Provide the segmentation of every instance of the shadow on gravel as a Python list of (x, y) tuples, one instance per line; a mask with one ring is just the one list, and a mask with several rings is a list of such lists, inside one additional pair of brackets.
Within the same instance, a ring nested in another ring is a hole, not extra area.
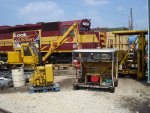
[[(64, 90), (69, 89), (73, 89), (73, 76), (74, 75), (68, 74), (68, 70), (62, 70), (60, 71), (56, 71), (54, 76), (66, 76), (67, 75), (68, 76), (69, 75), (69, 78), (63, 79), (59, 82), (58, 82), (61, 88), (61, 90), (64, 89), (62, 90), (66, 89)], [(0, 94), (10, 93), (14, 93), (21, 92), (19, 93), (29, 92), (29, 90), (28, 90), (30, 86), (30, 84), (25, 84), (27, 85), (22, 87), (16, 88), (12, 87), (1, 89), (0, 90)], [(70, 74), (70, 71), (69, 72)]]
[(21, 93), (28, 92), (29, 85), (27, 83), (27, 85), (22, 87), (16, 88), (12, 87), (10, 88), (0, 89), (0, 94), (11, 93), (15, 93), (20, 92)]
[(86, 88), (82, 88), (84, 87), (78, 89), (81, 90), (91, 91), (100, 92), (104, 92), (111, 93), (109, 89), (110, 88), (91, 88), (93, 87)]
[(149, 113), (150, 111), (150, 98), (144, 97), (140, 98), (126, 97), (122, 97), (120, 101), (122, 107), (123, 106), (125, 108), (127, 108), (133, 112), (134, 113)]
[(136, 80), (145, 86), (150, 87), (150, 83), (147, 83), (147, 79), (145, 80), (146, 79), (142, 80)]
[(73, 78), (67, 78), (65, 79), (64, 79), (58, 82), (59, 86), (60, 85), (61, 90), (64, 89), (62, 90), (66, 89), (64, 90), (73, 89)]
[(149, 82), (148, 84), (147, 81), (147, 77), (146, 77), (142, 79), (136, 79), (138, 78), (134, 75), (125, 75), (121, 74), (117, 77), (124, 79), (128, 78), (131, 79), (135, 80), (140, 83), (144, 85), (145, 86), (150, 86)]
[[(58, 82), (58, 83), (60, 86), (61, 90), (73, 90), (73, 78), (68, 78), (64, 79)], [(100, 88), (102, 89), (98, 88), (97, 89), (95, 88), (80, 88), (79, 90), (93, 91), (100, 92), (110, 92), (110, 90), (108, 89)]]

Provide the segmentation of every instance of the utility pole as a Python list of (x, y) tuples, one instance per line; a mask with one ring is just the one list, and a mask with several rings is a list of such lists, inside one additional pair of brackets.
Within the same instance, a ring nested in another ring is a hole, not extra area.
[(132, 8), (130, 8), (130, 12), (129, 21), (129, 29), (132, 30), (133, 30), (133, 19)]
[(133, 30), (133, 17), (132, 12), (132, 8), (130, 8), (130, 12), (131, 22), (131, 30)]
[(131, 29), (131, 25), (130, 16), (128, 16), (128, 25), (129, 31)]
[(147, 0), (148, 2), (148, 62), (147, 60), (148, 64), (148, 83), (150, 83), (150, 1), (148, 0)]

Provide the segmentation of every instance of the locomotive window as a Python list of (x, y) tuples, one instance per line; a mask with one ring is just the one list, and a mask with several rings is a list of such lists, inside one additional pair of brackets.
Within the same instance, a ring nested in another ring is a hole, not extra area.
[(89, 31), (89, 28), (85, 27), (80, 27), (80, 31)]
[(28, 47), (24, 47), (24, 56), (31, 56), (32, 55), (30, 49)]
[(52, 22), (48, 23), (43, 23), (42, 26), (42, 30), (45, 31), (49, 31), (47, 30), (54, 31), (59, 30), (59, 22)]
[(83, 26), (81, 25), (80, 27), (80, 31), (89, 31), (90, 29), (90, 25), (89, 27)]
[[(61, 35), (63, 35), (68, 29), (69, 28), (61, 28)], [(72, 31), (71, 30), (70, 35), (73, 35), (74, 33), (74, 31)]]
[(61, 35), (62, 35), (66, 32), (67, 28), (61, 28)]

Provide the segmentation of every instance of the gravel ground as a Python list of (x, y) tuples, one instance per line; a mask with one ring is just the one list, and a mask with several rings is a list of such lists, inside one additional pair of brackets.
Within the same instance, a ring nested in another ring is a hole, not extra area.
[(29, 85), (24, 86), (26, 87), (18, 88), (11, 88), (3, 90), (0, 90), (0, 108), (10, 111), (14, 113), (149, 113), (150, 111), (150, 86), (145, 83), (147, 81), (143, 82), (139, 81), (129, 78), (119, 78), (119, 84), (117, 88), (116, 89), (115, 93), (111, 93), (107, 91), (89, 90), (84, 89), (76, 91), (72, 90), (73, 77), (74, 71), (66, 70), (58, 70), (60, 71), (55, 71), (55, 82), (59, 83), (61, 87), (61, 91), (59, 92), (36, 93), (32, 94), (28, 93), (28, 89)]

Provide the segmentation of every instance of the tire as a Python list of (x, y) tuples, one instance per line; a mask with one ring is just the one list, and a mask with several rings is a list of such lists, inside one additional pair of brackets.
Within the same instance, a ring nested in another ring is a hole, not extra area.
[(116, 88), (118, 85), (118, 80), (115, 80), (114, 85)]
[(113, 93), (115, 92), (115, 87), (110, 87), (110, 92)]
[(73, 85), (73, 90), (79, 90), (79, 86), (76, 84)]
[(8, 87), (13, 87), (13, 83), (12, 82), (8, 82)]

